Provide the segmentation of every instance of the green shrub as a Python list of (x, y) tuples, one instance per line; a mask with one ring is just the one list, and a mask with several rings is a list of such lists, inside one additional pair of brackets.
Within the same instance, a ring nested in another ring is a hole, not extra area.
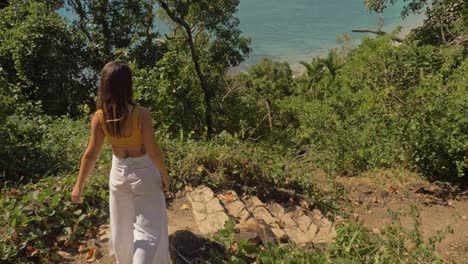
[[(22, 185), (16, 188), (3, 188), (0, 197), (0, 212), (2, 216), (0, 220), (0, 260), (7, 263), (57, 261), (62, 260), (56, 251), (75, 245), (90, 232), (90, 229), (96, 228), (108, 218), (108, 207), (107, 177), (97, 176), (91, 178), (84, 193), (84, 204), (71, 204), (70, 193), (77, 175), (69, 174), (43, 178), (38, 183)], [(36, 249), (37, 251), (34, 255), (30, 256)]]
[(38, 115), (32, 116), (15, 114), (7, 117), (3, 129), (3, 136), (1, 140), (2, 146), (0, 150), (0, 166), (3, 177), (0, 181), (28, 182), (30, 180), (35, 180), (48, 174), (53, 174), (62, 171), (76, 170), (79, 164), (79, 159), (87, 144), (87, 139), (89, 132), (89, 123), (84, 120), (72, 120), (68, 118), (56, 118), (53, 121), (50, 117), (43, 115)]

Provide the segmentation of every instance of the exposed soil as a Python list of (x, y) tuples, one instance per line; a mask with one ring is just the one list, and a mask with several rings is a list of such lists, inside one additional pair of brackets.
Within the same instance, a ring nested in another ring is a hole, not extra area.
[[(167, 214), (169, 226), (168, 225), (169, 236), (180, 230), (186, 230), (198, 235), (199, 231), (187, 202), (184, 197), (179, 197), (181, 198), (167, 200)], [(100, 230), (97, 238), (88, 244), (98, 247), (99, 253), (96, 259), (93, 263), (112, 264), (116, 263), (114, 256), (108, 256), (109, 252), (109, 243), (110, 231), (108, 224), (100, 226)], [(86, 253), (76, 256), (76, 261), (73, 263), (86, 263)]]
[[(420, 229), (425, 239), (434, 236), (440, 230), (444, 230), (449, 226), (454, 232), (447, 235), (435, 248), (446, 263), (468, 263), (468, 191), (466, 185), (452, 185), (432, 183), (416, 175), (396, 175), (383, 172), (367, 174), (360, 177), (340, 177), (335, 180), (345, 188), (348, 198), (352, 205), (350, 210), (348, 202), (343, 208), (352, 214), (356, 219), (360, 220), (375, 233), (379, 233), (382, 228), (391, 222), (389, 211), (397, 212), (403, 215), (408, 215), (412, 206), (416, 206), (420, 213), (421, 225)], [(169, 234), (183, 233), (178, 243), (191, 244), (191, 240), (200, 238), (200, 232), (189, 203), (184, 196), (180, 196), (168, 200), (168, 212)], [(109, 226), (105, 225), (100, 228), (99, 236), (92, 242), (98, 248), (100, 253), (94, 263), (115, 264), (115, 257), (108, 257)], [(414, 221), (408, 216), (402, 216), (401, 223), (405, 229), (412, 230)], [(76, 257), (76, 263), (85, 263), (86, 253)], [(172, 248), (170, 254), (179, 254)], [(324, 183), (325, 187), (330, 183)]]
[[(468, 263), (468, 192), (466, 184), (461, 186), (431, 183), (415, 176), (411, 176), (399, 182), (385, 180), (385, 175), (374, 175), (367, 177), (357, 177), (353, 178), (343, 177), (338, 179), (348, 192), (348, 196), (353, 206), (352, 210), (356, 218), (362, 220), (365, 225), (378, 234), (380, 229), (391, 222), (389, 211), (397, 212), (408, 215), (413, 205), (419, 209), (421, 222), (421, 230), (423, 237), (427, 239), (436, 235), (437, 231), (444, 230), (449, 227), (453, 230), (453, 234), (447, 234), (443, 240), (435, 248), (446, 263)], [(414, 221), (410, 216), (400, 218), (404, 229), (412, 230)]]

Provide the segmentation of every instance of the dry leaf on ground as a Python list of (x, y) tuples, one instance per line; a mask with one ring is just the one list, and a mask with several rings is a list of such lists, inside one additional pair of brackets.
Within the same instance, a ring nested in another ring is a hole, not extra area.
[(59, 251), (61, 250), (57, 251), (57, 254), (61, 256), (61, 257), (66, 259), (70, 257), (71, 255), (70, 253), (63, 251)]
[(193, 190), (193, 188), (191, 184), (187, 184), (189, 185), (186, 185), (184, 189), (186, 193), (187, 192), (192, 192)]
[(89, 251), (89, 247), (83, 246), (85, 245), (80, 245), (78, 249), (78, 250), (80, 253), (84, 253)]
[(98, 248), (97, 248), (93, 246), (94, 247), (90, 247), (87, 254), (86, 258), (86, 262), (94, 262), (96, 259), (98, 251)]
[(232, 191), (228, 191), (224, 197), (225, 202), (230, 202), (233, 198), (233, 193)]
[(18, 190), (14, 188), (11, 188), (11, 189), (7, 194), (11, 196), (15, 196), (18, 195)]
[(29, 244), (26, 248), (26, 255), (29, 257), (31, 257), (37, 254), (38, 252), (38, 251), (34, 246), (30, 245)]
[(236, 253), (238, 249), (238, 245), (237, 242), (235, 242), (231, 245), (230, 250), (231, 253)]

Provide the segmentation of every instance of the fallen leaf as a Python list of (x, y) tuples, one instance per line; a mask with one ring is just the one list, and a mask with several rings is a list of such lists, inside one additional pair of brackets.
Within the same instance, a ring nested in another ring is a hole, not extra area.
[(94, 247), (90, 247), (85, 260), (87, 261), (85, 262), (91, 263), (89, 262), (94, 262), (96, 259), (96, 255), (97, 257), (98, 250), (97, 248), (93, 246)]
[(18, 192), (16, 188), (11, 188), (11, 189), (7, 194), (11, 196), (15, 196), (18, 195)]
[(237, 252), (238, 248), (238, 246), (237, 242), (234, 242), (231, 246), (230, 248), (230, 252), (233, 254)]
[(34, 246), (30, 245), (29, 244), (26, 248), (26, 253), (27, 257), (31, 257), (37, 254), (38, 252), (38, 251)]
[(63, 251), (57, 251), (57, 254), (61, 256), (61, 257), (66, 259), (70, 257), (71, 255), (70, 253)]
[(204, 167), (205, 166), (201, 165), (197, 167), (197, 171), (200, 172), (204, 171)]
[(229, 202), (232, 201), (233, 197), (233, 193), (234, 192), (230, 191), (229, 192), (228, 191), (224, 197), (225, 202)]
[(85, 245), (80, 245), (78, 249), (78, 250), (80, 253), (84, 253), (89, 251), (89, 247), (83, 246)]
[(398, 193), (398, 190), (392, 186), (390, 184), (387, 188), (387, 192), (390, 193)]
[(193, 190), (192, 186), (193, 185), (189, 184), (187, 185), (186, 185), (184, 189), (185, 189), (185, 192), (192, 192)]

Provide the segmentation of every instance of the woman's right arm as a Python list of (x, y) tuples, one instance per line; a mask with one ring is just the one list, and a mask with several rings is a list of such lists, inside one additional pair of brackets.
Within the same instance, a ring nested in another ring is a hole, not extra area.
[(153, 121), (149, 110), (145, 108), (141, 108), (141, 116), (142, 132), (143, 142), (147, 153), (158, 169), (161, 175), (162, 184), (164, 192), (169, 190), (169, 178), (167, 168), (164, 160), (164, 156), (159, 146), (154, 138), (154, 134)]

